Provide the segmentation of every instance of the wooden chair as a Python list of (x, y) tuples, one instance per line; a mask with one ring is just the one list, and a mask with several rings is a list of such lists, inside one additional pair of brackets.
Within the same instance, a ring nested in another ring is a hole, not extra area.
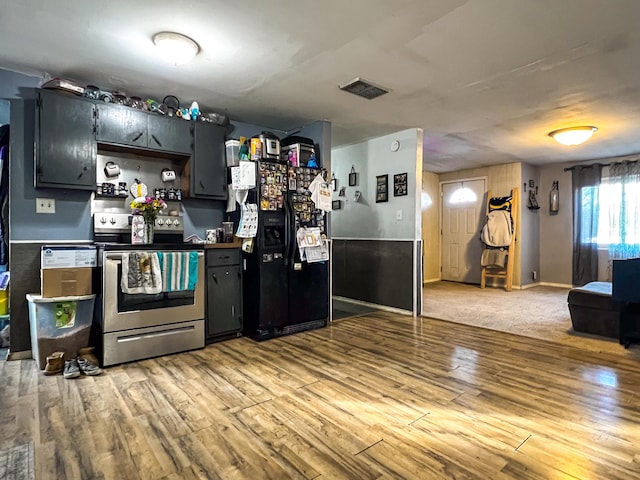
[[(481, 270), (481, 282), (480, 287), (485, 288), (487, 278), (496, 278), (505, 279), (505, 290), (509, 292), (512, 291), (513, 276), (513, 272), (515, 260), (515, 248), (519, 206), (519, 188), (514, 188), (511, 192), (512, 199), (511, 210), (510, 210), (513, 228), (513, 233), (510, 244), (508, 248), (506, 263), (505, 267), (487, 266), (483, 266)], [(487, 191), (487, 215), (489, 212), (489, 206), (492, 195), (492, 191)]]

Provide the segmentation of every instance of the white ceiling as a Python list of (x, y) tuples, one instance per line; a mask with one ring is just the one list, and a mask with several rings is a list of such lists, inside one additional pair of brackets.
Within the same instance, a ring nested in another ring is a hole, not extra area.
[[(197, 99), (202, 110), (225, 112), (234, 119), (288, 131), (311, 120), (326, 119), (332, 122), (334, 147), (413, 127), (424, 128), (425, 170), (439, 172), (522, 160), (536, 165), (638, 153), (640, 149), (640, 0), (314, 0), (151, 0), (94, 2), (90, 0), (0, 0), (0, 68), (44, 76), (62, 76), (87, 84), (158, 99), (172, 93), (186, 103)], [(154, 33), (169, 30), (187, 34), (199, 43), (202, 51), (189, 65), (174, 68), (156, 57), (151, 40)], [(590, 142), (580, 147), (562, 147), (545, 135), (553, 129), (583, 124), (600, 127)], [(358, 76), (389, 89), (390, 94), (368, 101), (338, 90), (338, 86)]]

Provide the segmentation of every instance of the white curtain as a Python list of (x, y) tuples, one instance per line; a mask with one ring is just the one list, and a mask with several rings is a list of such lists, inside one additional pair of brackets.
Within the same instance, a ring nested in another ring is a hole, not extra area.
[(627, 162), (612, 163), (609, 168), (609, 177), (606, 181), (608, 192), (607, 212), (599, 212), (608, 222), (607, 228), (610, 233), (609, 254), (611, 259), (623, 259), (640, 257), (640, 163), (636, 161), (625, 161)]

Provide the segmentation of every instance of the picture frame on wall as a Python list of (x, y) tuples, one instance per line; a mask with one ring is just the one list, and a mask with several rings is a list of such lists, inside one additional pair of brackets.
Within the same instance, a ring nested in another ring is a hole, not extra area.
[(376, 203), (387, 202), (388, 200), (388, 174), (376, 176)]
[(403, 173), (394, 175), (394, 196), (405, 196), (408, 194), (407, 189), (407, 172)]
[(351, 186), (356, 186), (357, 182), (357, 174), (353, 165), (349, 174), (348, 185)]
[(341, 200), (337, 199), (339, 200), (333, 200), (332, 203), (332, 210), (337, 210), (341, 209)]

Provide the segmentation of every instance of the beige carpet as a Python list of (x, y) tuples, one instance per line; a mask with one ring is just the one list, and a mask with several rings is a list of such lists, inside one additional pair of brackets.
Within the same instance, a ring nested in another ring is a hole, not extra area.
[(501, 288), (491, 288), (481, 289), (476, 285), (470, 285), (452, 282), (433, 282), (425, 285), (423, 291), (423, 315), (429, 317), (536, 338), (588, 350), (628, 355), (640, 359), (640, 346), (634, 343), (627, 351), (616, 340), (598, 336), (573, 332), (567, 301), (568, 289), (542, 286), (508, 292)]

